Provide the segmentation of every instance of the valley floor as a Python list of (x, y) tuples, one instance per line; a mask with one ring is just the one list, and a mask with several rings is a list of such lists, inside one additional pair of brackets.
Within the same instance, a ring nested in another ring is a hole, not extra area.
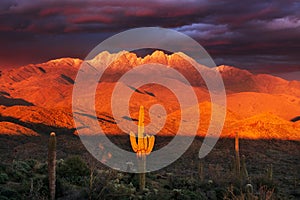
[[(230, 186), (235, 184), (232, 171), (232, 158), (234, 155), (234, 140), (224, 138), (219, 140), (215, 147), (209, 155), (202, 160), (203, 166), (203, 179), (200, 181), (198, 152), (200, 148), (203, 138), (195, 138), (194, 142), (182, 157), (167, 167), (147, 174), (147, 187), (161, 194), (168, 194), (174, 199), (177, 191), (179, 195), (196, 196), (189, 199), (197, 199), (198, 191), (204, 198), (219, 197), (221, 192), (223, 198), (230, 194)], [(250, 140), (240, 139), (240, 154), (245, 156), (246, 166), (249, 176), (249, 180), (244, 183), (248, 182), (252, 184), (256, 193), (260, 192), (260, 187), (266, 185), (274, 194), (274, 199), (295, 199), (300, 198), (300, 141), (270, 140)], [(34, 136), (27, 137), (23, 136), (8, 136), (0, 135), (0, 152), (2, 171), (4, 166), (8, 166), (17, 161), (24, 161), (32, 159), (36, 160), (41, 163), (46, 163), (47, 159), (47, 154), (48, 136), (43, 135), (38, 137)], [(57, 136), (57, 160), (66, 159), (73, 155), (78, 155), (90, 165), (91, 161), (97, 164), (97, 168), (103, 170), (109, 170), (107, 167), (93, 159), (81, 143), (79, 137), (72, 135), (63, 134)], [(130, 151), (130, 146), (129, 137), (127, 136), (111, 136), (110, 139), (119, 146)], [(169, 142), (172, 138), (164, 137), (157, 137), (156, 142), (156, 148), (163, 146)], [(272, 163), (273, 179), (270, 181), (266, 180), (267, 171)], [(5, 187), (10, 187), (7, 182)], [(198, 186), (201, 190), (194, 188)], [(241, 185), (241, 192), (243, 187)]]

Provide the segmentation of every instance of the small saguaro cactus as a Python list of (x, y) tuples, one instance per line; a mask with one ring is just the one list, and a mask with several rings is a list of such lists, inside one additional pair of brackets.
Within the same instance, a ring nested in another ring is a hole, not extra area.
[(204, 180), (204, 161), (202, 158), (199, 162), (198, 171), (199, 177), (201, 182), (205, 181)]
[(249, 177), (246, 165), (246, 159), (245, 155), (242, 155), (241, 166), (241, 177), (243, 180), (247, 180)]
[(249, 177), (246, 165), (246, 158), (243, 154), (242, 157), (243, 158), (240, 158), (239, 145), (239, 137), (238, 132), (236, 132), (235, 139), (235, 157), (232, 158), (233, 162), (233, 169), (236, 177), (240, 184), (243, 182), (248, 180), (249, 178)]
[(253, 194), (253, 188), (252, 184), (246, 184), (245, 188), (246, 192), (246, 199), (248, 200), (252, 200), (256, 199), (254, 195)]
[(240, 162), (239, 147), (239, 139), (238, 132), (236, 132), (235, 139), (235, 157), (236, 161), (235, 162), (236, 166), (235, 167), (236, 171), (236, 175), (239, 179), (240, 177), (240, 165), (241, 167)]
[(267, 179), (270, 181), (274, 180), (273, 179), (273, 166), (274, 165), (270, 164), (267, 170)]
[(49, 185), (50, 199), (53, 200), (55, 199), (55, 191), (56, 183), (55, 185), (56, 179), (56, 136), (54, 132), (53, 131), (50, 135), (48, 147), (48, 171)]
[(145, 183), (146, 159), (146, 155), (150, 154), (154, 146), (155, 138), (154, 136), (145, 135), (144, 132), (144, 107), (140, 106), (139, 114), (138, 129), (138, 142), (136, 141), (136, 137), (134, 133), (130, 131), (130, 140), (133, 151), (137, 153), (139, 171), (141, 172), (139, 175), (139, 189), (144, 191), (145, 187)]

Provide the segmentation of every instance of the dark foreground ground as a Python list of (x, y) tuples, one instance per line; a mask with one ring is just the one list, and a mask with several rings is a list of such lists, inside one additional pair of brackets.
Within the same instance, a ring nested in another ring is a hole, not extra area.
[[(240, 154), (245, 156), (246, 167), (249, 175), (247, 179), (238, 179), (233, 172), (234, 139), (220, 139), (214, 149), (200, 162), (198, 156), (198, 152), (202, 142), (203, 138), (196, 138), (193, 143), (184, 155), (169, 166), (158, 171), (147, 173), (146, 190), (142, 192), (138, 191), (138, 180), (135, 174), (117, 172), (103, 165), (92, 157), (86, 150), (77, 136), (71, 135), (57, 135), (57, 199), (64, 199), (259, 199), (300, 199), (300, 142), (294, 141), (266, 140), (240, 140)], [(1, 135), (0, 140), (0, 199), (48, 199), (47, 171), (47, 158), (48, 136), (33, 137), (7, 136)], [(130, 150), (129, 136), (125, 136), (112, 136), (111, 140), (126, 150)], [(169, 142), (171, 138), (165, 137), (156, 137), (155, 149), (160, 148)], [(245, 189), (247, 184), (251, 184), (254, 191), (250, 193)], [(198, 170), (203, 164), (203, 172)], [(271, 177), (269, 172), (272, 167)]]

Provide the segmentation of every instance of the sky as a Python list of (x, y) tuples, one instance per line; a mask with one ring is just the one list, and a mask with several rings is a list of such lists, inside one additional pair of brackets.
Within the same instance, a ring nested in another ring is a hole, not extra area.
[(285, 76), (299, 74), (300, 68), (300, 11), (300, 1), (281, 0), (267, 1), (255, 0), (251, 1), (229, 0), (189, 0), (185, 1), (173, 0), (142, 1), (138, 0), (127, 1), (119, 0), (112, 1), (80, 0), (41, 0), (37, 1), (23, 0), (0, 0), (0, 69), (11, 68), (32, 63), (38, 63), (61, 57), (74, 57), (83, 58), (98, 44), (107, 38), (117, 33), (133, 28), (154, 26), (173, 29), (188, 35), (200, 43), (208, 52), (218, 65), (225, 64), (247, 69), (259, 73), (266, 73), (281, 74)]

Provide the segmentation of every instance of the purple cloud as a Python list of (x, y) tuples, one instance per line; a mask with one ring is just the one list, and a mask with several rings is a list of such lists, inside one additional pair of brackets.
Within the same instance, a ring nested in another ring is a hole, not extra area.
[[(10, 47), (0, 51), (0, 57), (2, 61), (1, 65), (8, 65), (9, 60), (16, 65), (15, 53), (21, 54), (23, 49), (29, 48), (28, 55), (30, 51), (39, 53), (30, 55), (31, 61), (27, 59), (26, 61), (33, 62), (39, 61), (41, 57), (46, 59), (50, 57), (49, 52), (54, 52), (51, 57), (55, 56), (76, 55), (83, 58), (89, 50), (108, 36), (129, 28), (149, 26), (157, 26), (175, 29), (192, 37), (201, 43), (215, 59), (218, 64), (233, 64), (240, 67), (254, 68), (258, 66), (265, 67), (269, 65), (270, 69), (299, 71), (300, 29), (300, 2), (288, 0), (280, 0), (263, 2), (257, 0), (245, 2), (236, 0), (216, 1), (190, 1), (160, 0), (143, 2), (136, 0), (128, 1), (67, 0), (54, 1), (50, 0), (33, 1), (25, 0), (2, 0), (0, 4), (0, 40), (4, 46)], [(56, 41), (62, 46), (64, 50), (59, 49), (52, 41)], [(78, 48), (66, 48), (74, 45), (74, 39)], [(28, 64), (24, 61), (18, 64)]]

